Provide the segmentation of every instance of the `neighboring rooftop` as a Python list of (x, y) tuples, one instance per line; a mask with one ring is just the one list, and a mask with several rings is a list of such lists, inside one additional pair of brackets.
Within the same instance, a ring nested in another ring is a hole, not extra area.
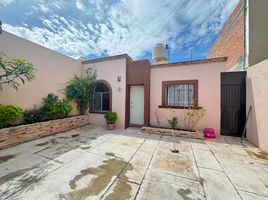
[(164, 64), (152, 65), (153, 68), (164, 67), (169, 67), (181, 65), (188, 65), (199, 64), (210, 63), (219, 62), (223, 62), (227, 61), (227, 57), (220, 57), (218, 58), (214, 58), (198, 60), (186, 61), (180, 62), (168, 63)]
[(89, 60), (82, 61), (82, 65), (83, 64), (95, 63), (100, 62), (114, 60), (124, 58), (129, 61), (130, 61), (134, 60), (127, 54), (121, 54), (119, 55), (110, 56), (106, 57), (100, 58)]

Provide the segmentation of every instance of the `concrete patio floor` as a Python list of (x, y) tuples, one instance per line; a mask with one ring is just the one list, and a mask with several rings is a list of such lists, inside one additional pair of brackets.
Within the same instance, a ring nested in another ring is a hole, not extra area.
[(154, 135), (143, 133), (138, 129), (117, 130), (110, 132), (101, 127), (88, 126), (30, 142), (0, 151), (0, 199), (16, 199), (37, 200), (64, 199), (68, 200), (93, 199), (107, 199), (111, 200), (138, 199), (148, 200), (179, 199), (192, 200), (196, 199), (229, 200), (241, 199), (246, 200), (261, 200), (268, 199), (268, 155), (246, 141), (242, 146), (237, 138), (227, 137), (220, 137), (216, 139), (203, 141), (194, 139), (176, 138), (177, 147), (181, 153), (175, 154), (170, 151), (173, 147), (172, 138), (167, 136)]

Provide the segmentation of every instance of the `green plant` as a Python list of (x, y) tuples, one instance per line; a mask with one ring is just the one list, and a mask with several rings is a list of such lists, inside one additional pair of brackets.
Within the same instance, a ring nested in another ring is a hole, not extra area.
[(72, 109), (71, 105), (65, 100), (59, 100), (57, 96), (51, 93), (46, 96), (48, 97), (43, 98), (42, 107), (41, 106), (41, 111), (44, 116), (45, 119), (53, 119), (57, 118), (66, 117), (68, 114)]
[(1, 105), (0, 103), (0, 128), (2, 128), (7, 126), (22, 118), (23, 114), (23, 112), (21, 108), (11, 105)]
[(43, 113), (41, 108), (36, 108), (35, 106), (35, 108), (27, 110), (25, 110), (23, 114), (24, 120), (27, 123), (33, 123), (42, 121), (44, 118), (44, 113)]
[(107, 112), (106, 114), (105, 112), (105, 117), (107, 125), (108, 124), (114, 124), (116, 121), (118, 117), (117, 118), (117, 113), (113, 112)]
[(168, 123), (171, 128), (171, 129), (175, 129), (177, 126), (178, 122), (178, 118), (176, 117), (174, 117), (170, 120), (168, 120)]
[(183, 119), (181, 123), (182, 123), (182, 128), (191, 131), (193, 131), (196, 125), (205, 114), (206, 112), (207, 111), (202, 108), (192, 108), (188, 109), (185, 109), (184, 111), (184, 115), (182, 119)]
[(95, 84), (96, 78), (96, 74), (95, 70), (94, 72), (89, 69), (86, 75), (78, 76), (76, 76), (68, 82), (66, 87), (65, 90), (66, 96), (69, 101), (74, 101), (77, 105), (77, 109), (79, 110), (80, 114), (85, 114), (88, 108), (89, 108), (89, 104), (92, 96)]
[(29, 63), (29, 62), (22, 58), (18, 58), (11, 60), (6, 59), (4, 54), (0, 52), (0, 90), (2, 90), (2, 86), (4, 85), (8, 85), (12, 87), (17, 90), (20, 84), (20, 81), (23, 85), (25, 82), (25, 80), (32, 81), (35, 77), (33, 64)]

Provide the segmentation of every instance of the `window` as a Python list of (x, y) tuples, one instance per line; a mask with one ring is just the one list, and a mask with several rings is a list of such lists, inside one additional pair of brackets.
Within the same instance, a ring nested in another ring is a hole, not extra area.
[(196, 80), (188, 80), (184, 81), (166, 81), (162, 83), (162, 96), (163, 94), (162, 101), (162, 106), (159, 107), (183, 107), (198, 106), (198, 101), (197, 97), (198, 93), (198, 81)]
[(110, 91), (108, 85), (102, 82), (100, 82), (96, 84), (93, 96), (93, 103), (92, 108), (93, 112), (108, 112), (110, 109)]

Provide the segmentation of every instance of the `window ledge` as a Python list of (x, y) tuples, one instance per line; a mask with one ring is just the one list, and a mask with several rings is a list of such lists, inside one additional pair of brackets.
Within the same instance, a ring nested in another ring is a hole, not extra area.
[(158, 108), (162, 108), (177, 109), (202, 109), (202, 107), (198, 107), (184, 106), (173, 106), (163, 105), (159, 105)]
[(94, 114), (104, 114), (108, 112), (110, 111), (103, 111), (105, 112), (97, 111), (89, 111), (89, 113)]

